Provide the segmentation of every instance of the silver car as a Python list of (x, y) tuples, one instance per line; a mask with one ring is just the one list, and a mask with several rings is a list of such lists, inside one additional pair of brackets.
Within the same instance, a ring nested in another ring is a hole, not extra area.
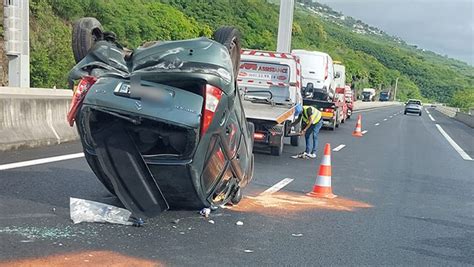
[(404, 114), (411, 113), (418, 114), (420, 117), (422, 114), (422, 104), (420, 100), (412, 99), (411, 99), (407, 101), (405, 107)]

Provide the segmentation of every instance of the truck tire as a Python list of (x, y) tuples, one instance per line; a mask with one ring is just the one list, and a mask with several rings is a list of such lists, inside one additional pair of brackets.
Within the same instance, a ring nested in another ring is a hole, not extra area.
[(74, 22), (73, 26), (72, 35), (72, 49), (76, 64), (84, 58), (95, 43), (97, 41), (103, 37), (103, 29), (101, 23), (96, 19), (92, 17), (86, 17), (78, 20)]
[(340, 115), (339, 112), (336, 116), (336, 128), (339, 128), (340, 124), (340, 119), (339, 121), (340, 117)]
[(331, 127), (330, 126), (331, 131), (335, 131), (337, 126), (335, 125), (337, 124), (336, 120), (333, 120)]
[(276, 156), (281, 156), (283, 152), (284, 143), (283, 142), (283, 137), (282, 135), (281, 140), (278, 146), (272, 146), (270, 147), (271, 153), (271, 155)]
[(292, 146), (298, 147), (300, 142), (300, 136), (291, 136), (290, 138), (290, 142)]
[(218, 42), (225, 46), (228, 50), (232, 61), (234, 74), (234, 78), (238, 76), (240, 65), (240, 55), (241, 47), (240, 38), (240, 34), (237, 28), (228, 26), (224, 26), (226, 27), (221, 27), (215, 31), (213, 35), (213, 39)]

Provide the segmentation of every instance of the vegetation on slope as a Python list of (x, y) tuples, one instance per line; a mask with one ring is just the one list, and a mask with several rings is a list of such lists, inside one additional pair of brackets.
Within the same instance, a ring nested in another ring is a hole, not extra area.
[[(213, 0), (163, 0), (159, 1), (143, 0), (110, 0), (106, 1), (88, 0), (30, 0), (31, 20), (31, 53), (32, 87), (65, 87), (67, 73), (74, 63), (70, 46), (71, 22), (80, 17), (91, 16), (98, 18), (107, 30), (114, 31), (125, 46), (134, 47), (146, 41), (155, 40), (171, 40), (211, 35), (212, 30), (224, 25), (233, 25), (238, 27), (242, 33), (243, 46), (249, 48), (275, 50), (279, 7), (264, 0)], [(348, 82), (354, 82), (357, 88), (369, 87), (387, 89), (392, 89), (398, 77), (398, 97), (402, 99), (422, 97), (439, 101), (449, 101), (455, 93), (465, 89), (469, 93), (474, 87), (473, 68), (461, 62), (445, 58), (430, 52), (422, 52), (403, 43), (398, 43), (385, 36), (377, 38), (355, 34), (346, 26), (337, 24), (317, 16), (305, 9), (297, 8), (293, 25), (293, 47), (327, 52), (336, 60), (343, 62), (347, 69)]]

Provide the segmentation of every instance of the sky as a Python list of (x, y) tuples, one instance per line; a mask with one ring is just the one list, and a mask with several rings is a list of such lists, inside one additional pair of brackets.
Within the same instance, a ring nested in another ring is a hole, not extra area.
[(458, 59), (468, 63), (474, 66), (474, 0), (318, 0), (316, 1), (327, 5), (335, 10), (360, 20), (372, 26), (379, 28), (389, 34), (400, 37), (408, 43), (412, 44), (424, 49), (430, 50), (442, 55), (447, 55), (452, 58)]

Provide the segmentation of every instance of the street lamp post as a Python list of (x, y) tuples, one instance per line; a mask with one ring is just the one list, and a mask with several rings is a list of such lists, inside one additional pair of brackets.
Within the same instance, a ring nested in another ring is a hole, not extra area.
[(8, 72), (9, 87), (22, 87), (26, 88), (30, 86), (30, 74), (29, 65), (30, 61), (29, 52), (29, 0), (3, 0), (4, 10), (4, 25), (5, 47), (5, 52), (9, 60)]
[(292, 24), (293, 24), (294, 0), (281, 0), (280, 3), (279, 26), (278, 30), (277, 47), (277, 52), (289, 53), (291, 50)]
[(399, 77), (397, 77), (396, 80), (394, 92), (394, 95), (393, 100), (396, 101), (397, 101), (396, 98), (398, 83)]

